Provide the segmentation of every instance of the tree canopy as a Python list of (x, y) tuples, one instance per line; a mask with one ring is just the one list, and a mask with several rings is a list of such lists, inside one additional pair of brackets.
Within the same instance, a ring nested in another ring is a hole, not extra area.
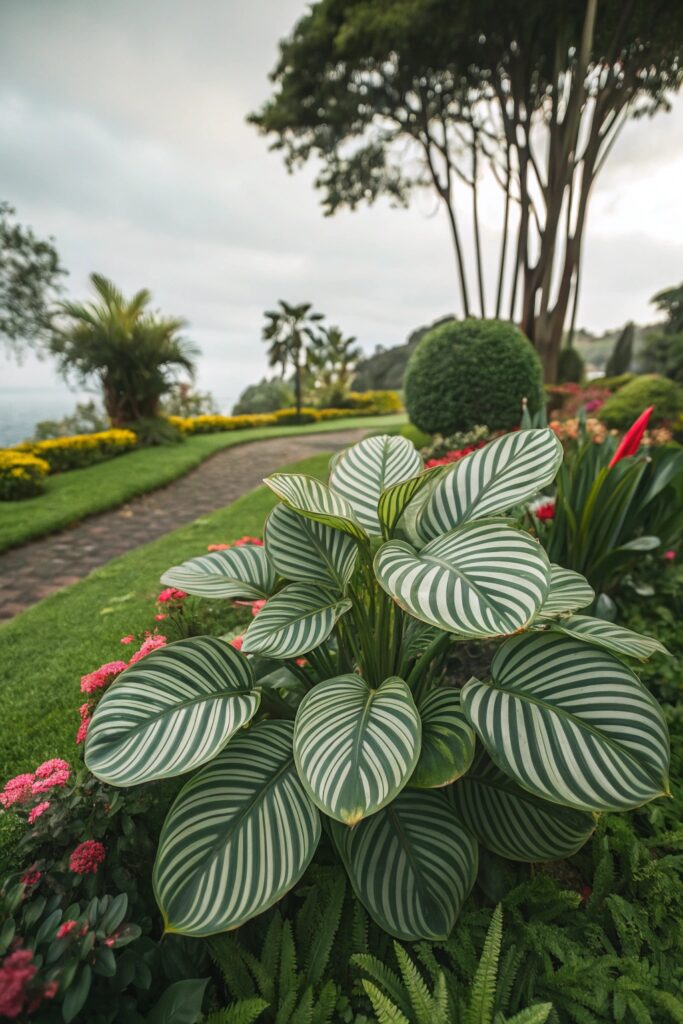
[[(456, 258), (460, 310), (467, 316), (475, 311), (518, 320), (541, 354), (549, 380), (555, 376), (564, 326), (578, 295), (582, 243), (591, 188), (625, 120), (664, 109), (682, 81), (683, 7), (675, 0), (565, 0), (550, 5), (540, 0), (464, 0), (456, 5), (449, 0), (318, 0), (281, 44), (280, 57), (272, 75), (276, 91), (251, 120), (282, 150), (290, 170), (314, 156), (322, 162), (316, 180), (327, 214), (384, 196), (405, 204), (415, 188), (430, 187), (446, 210)], [(501, 234), (496, 281), (485, 280), (479, 212), (481, 180), (486, 169), (501, 186)], [(473, 233), (471, 254), (464, 237), (466, 204)]]

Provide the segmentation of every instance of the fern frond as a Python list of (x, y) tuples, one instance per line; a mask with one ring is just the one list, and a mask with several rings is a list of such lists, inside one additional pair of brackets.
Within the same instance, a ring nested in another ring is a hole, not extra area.
[(269, 1005), (266, 1001), (259, 998), (242, 1000), (214, 1013), (207, 1015), (206, 1024), (253, 1024)]
[(208, 940), (210, 954), (212, 959), (222, 974), (229, 995), (236, 1000), (243, 1000), (255, 997), (257, 992), (253, 977), (240, 955), (241, 948), (236, 942), (234, 936), (228, 935), (218, 935)]
[(334, 940), (340, 925), (346, 888), (345, 877), (340, 874), (335, 881), (325, 905), (322, 919), (311, 944), (311, 950), (306, 963), (306, 979), (309, 984), (317, 984), (321, 982), (326, 968), (329, 962)]
[(281, 933), (279, 985), (278, 989), (280, 1000), (290, 992), (297, 992), (300, 986), (300, 980), (297, 970), (296, 952), (291, 922), (287, 920), (283, 922)]
[(369, 998), (378, 1021), (378, 1024), (414, 1024), (398, 1008), (378, 987), (364, 978), (362, 982), (365, 991)]
[(351, 939), (354, 952), (360, 954), (368, 952), (368, 915), (365, 909), (362, 905), (359, 900), (354, 900), (353, 907), (353, 919), (351, 931)]
[(463, 1024), (490, 1024), (492, 1019), (496, 988), (497, 971), (502, 939), (502, 923), (503, 917), (502, 908), (499, 904), (494, 911), (484, 944), (484, 946), (474, 979), (469, 1004), (465, 1013)]
[(334, 1012), (337, 1004), (338, 994), (338, 990), (336, 984), (330, 979), (322, 988), (313, 1009), (312, 1024), (330, 1024)]
[(355, 954), (351, 959), (352, 963), (364, 971), (380, 986), (388, 993), (390, 998), (402, 1012), (404, 1016), (410, 1014), (410, 1005), (401, 982), (396, 974), (380, 960), (371, 954)]
[(546, 1024), (553, 1008), (552, 1003), (543, 1003), (525, 1009), (516, 1014), (513, 1018), (508, 1019), (507, 1024)]
[(313, 991), (310, 986), (306, 988), (296, 1009), (289, 1019), (288, 1024), (312, 1024), (313, 1010)]
[(410, 1001), (414, 1016), (414, 1024), (436, 1024), (432, 1015), (432, 1000), (428, 989), (418, 969), (405, 950), (398, 942), (394, 942), (394, 950), (404, 984)]

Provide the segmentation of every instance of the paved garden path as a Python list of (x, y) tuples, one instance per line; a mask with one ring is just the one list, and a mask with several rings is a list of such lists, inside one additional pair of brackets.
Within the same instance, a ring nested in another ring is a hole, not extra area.
[(71, 528), (0, 554), (0, 621), (9, 619), (46, 596), (85, 577), (94, 569), (138, 546), (154, 540), (172, 530), (229, 504), (261, 483), (263, 477), (289, 463), (323, 452), (336, 450), (356, 441), (367, 434), (366, 429), (349, 429), (332, 432), (295, 436), (242, 444), (217, 453), (183, 477), (160, 489), (135, 499), (116, 509), (89, 518)]

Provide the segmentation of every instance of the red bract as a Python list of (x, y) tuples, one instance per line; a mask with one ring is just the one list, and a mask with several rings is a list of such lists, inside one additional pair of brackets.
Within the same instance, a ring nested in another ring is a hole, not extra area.
[(624, 435), (612, 459), (609, 464), (610, 469), (612, 467), (622, 459), (636, 454), (639, 448), (653, 410), (655, 406), (650, 406), (643, 412)]

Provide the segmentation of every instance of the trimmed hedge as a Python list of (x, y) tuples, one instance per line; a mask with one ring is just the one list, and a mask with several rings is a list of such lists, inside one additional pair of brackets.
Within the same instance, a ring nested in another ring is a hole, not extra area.
[(519, 424), (523, 398), (527, 397), (531, 413), (537, 411), (542, 401), (542, 365), (530, 341), (513, 325), (502, 321), (468, 319), (449, 322), (428, 332), (418, 345), (409, 361), (404, 382), (406, 406), (411, 422), (426, 433), (448, 435), (483, 423), (492, 430), (509, 429)]
[(28, 453), (10, 450), (0, 451), (0, 500), (11, 501), (32, 497), (42, 493), (44, 486), (44, 479), (49, 474), (50, 468), (46, 461)]
[(24, 442), (9, 451), (21, 452), (32, 455), (47, 462), (51, 473), (88, 466), (134, 449), (138, 442), (138, 436), (131, 430), (114, 428), (104, 431), (49, 439), (37, 442)]
[(645, 375), (636, 378), (611, 395), (600, 409), (599, 418), (610, 428), (627, 429), (648, 406), (655, 406), (649, 423), (654, 426), (676, 423), (683, 412), (683, 388), (667, 378), (651, 375)]
[(187, 418), (171, 416), (168, 420), (184, 434), (210, 433), (280, 425), (299, 425), (358, 416), (385, 415), (403, 411), (400, 399), (395, 392), (378, 392), (356, 393), (351, 392), (349, 396), (352, 404), (347, 408), (324, 408), (302, 407), (300, 414), (293, 408), (281, 409), (272, 413), (234, 416), (208, 415)]

